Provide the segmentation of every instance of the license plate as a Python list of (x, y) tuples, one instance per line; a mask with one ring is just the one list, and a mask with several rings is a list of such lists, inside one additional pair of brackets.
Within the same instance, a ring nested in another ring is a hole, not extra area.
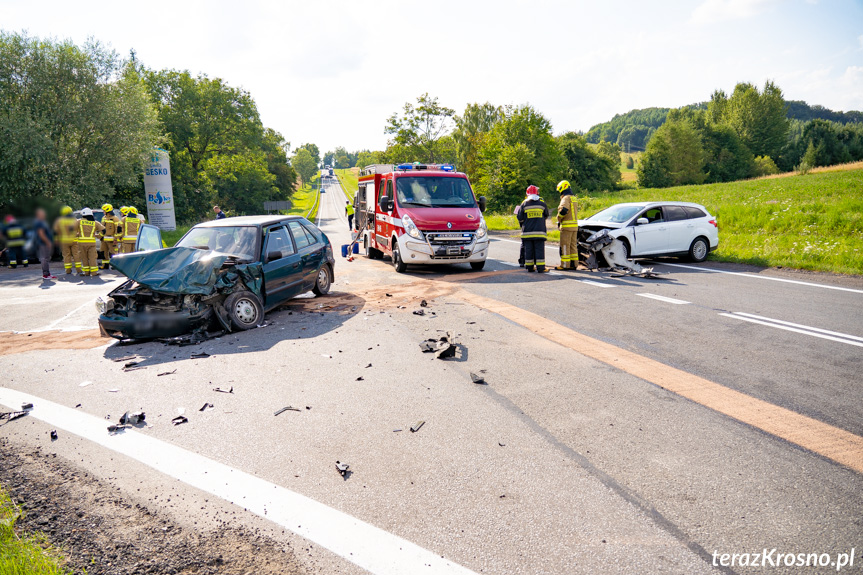
[(452, 240), (457, 239), (464, 239), (465, 237), (464, 235), (460, 234), (437, 234), (436, 239)]
[(459, 247), (447, 247), (446, 251), (447, 255), (459, 255), (461, 251)]

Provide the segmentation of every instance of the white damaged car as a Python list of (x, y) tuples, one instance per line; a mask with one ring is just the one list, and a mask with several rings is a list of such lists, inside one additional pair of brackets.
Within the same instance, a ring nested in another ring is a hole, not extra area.
[(603, 230), (608, 230), (608, 236), (620, 241), (623, 259), (665, 256), (687, 257), (692, 261), (701, 262), (707, 259), (709, 253), (718, 247), (718, 226), (715, 217), (710, 214), (704, 206), (685, 202), (643, 202), (615, 204), (579, 222), (578, 240), (580, 244), (588, 243), (591, 236)]

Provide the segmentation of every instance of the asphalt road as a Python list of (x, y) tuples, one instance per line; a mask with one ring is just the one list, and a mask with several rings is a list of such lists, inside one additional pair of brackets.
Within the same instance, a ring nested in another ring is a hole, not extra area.
[[(299, 299), (268, 315), (268, 326), (183, 348), (151, 343), (72, 350), (65, 344), (0, 356), (6, 381), (0, 389), (0, 402), (10, 402), (15, 389), (57, 406), (0, 426), (0, 436), (23, 448), (41, 448), (111, 483), (129, 497), (190, 527), (208, 531), (224, 521), (262, 531), (295, 551), (308, 573), (360, 573), (364, 564), (373, 573), (412, 573), (418, 571), (398, 550), (404, 540), (418, 546), (421, 562), (437, 557), (477, 573), (652, 573), (763, 572), (764, 567), (714, 567), (713, 553), (844, 553), (856, 548), (853, 573), (863, 565), (861, 362), (863, 353), (863, 287), (862, 279), (673, 261), (656, 264), (664, 279), (615, 278), (587, 272), (530, 275), (517, 267), (518, 244), (500, 236), (491, 247), (492, 260), (480, 274), (465, 265), (412, 269), (400, 276), (384, 261), (338, 259), (331, 297)], [(86, 330), (96, 326), (92, 301), (119, 281), (114, 277), (40, 285), (36, 270), (0, 271), (0, 296), (6, 304), (0, 329), (42, 333), (49, 329)], [(331, 182), (320, 199), (319, 222), (336, 249), (349, 241), (342, 191)], [(151, 426), (114, 437), (90, 435), (91, 419), (143, 408)], [(456, 358), (444, 361), (420, 352), (418, 342), (453, 331), (461, 347)], [(126, 372), (113, 359), (136, 354), (147, 369)], [(220, 480), (211, 483), (182, 470), (189, 462)], [(261, 512), (253, 499), (267, 488), (275, 493)], [(812, 568), (768, 566), (769, 572), (811, 572)], [(335, 460), (351, 464), (347, 480), (335, 471)], [(178, 408), (184, 408), (190, 422), (172, 427)], [(60, 440), (51, 443), (46, 431), (62, 426)], [(313, 521), (333, 511), (330, 529)], [(445, 573), (456, 567), (436, 564), (424, 571)], [(472, 384), (470, 373), (483, 375), (488, 385)], [(272, 415), (287, 404), (301, 409)], [(556, 263), (555, 247), (549, 246), (549, 263)], [(212, 391), (233, 386), (233, 395)], [(216, 407), (199, 413), (205, 401)], [(200, 350), (211, 357), (191, 359)]]

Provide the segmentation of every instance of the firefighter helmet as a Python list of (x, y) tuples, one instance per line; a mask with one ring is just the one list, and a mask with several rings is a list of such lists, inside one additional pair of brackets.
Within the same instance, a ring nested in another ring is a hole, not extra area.
[(562, 193), (571, 188), (570, 182), (566, 180), (563, 180), (558, 183), (557, 188), (558, 193)]
[(129, 214), (129, 207), (127, 206), (122, 206), (120, 209), (121, 212), (124, 216)]
[(86, 207), (81, 210), (81, 216), (93, 216), (93, 210), (88, 207)]
[(136, 208), (137, 207), (131, 206), (128, 209), (129, 213), (130, 213), (133, 215), (138, 215), (138, 212)]
[(67, 216), (72, 214), (73, 213), (73, 209), (69, 206), (63, 206), (60, 211), (61, 216)]
[(538, 195), (539, 190), (537, 186), (533, 185), (531, 185), (527, 187), (526, 191), (526, 195), (530, 196), (531, 195)]
[(103, 212), (107, 215), (113, 211), (113, 207), (111, 204), (107, 203), (103, 204), (101, 208)]

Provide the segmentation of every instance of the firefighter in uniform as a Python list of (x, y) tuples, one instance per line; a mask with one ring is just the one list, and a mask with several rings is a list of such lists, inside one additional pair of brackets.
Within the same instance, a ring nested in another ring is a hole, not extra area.
[(78, 221), (76, 238), (80, 255), (82, 275), (87, 276), (98, 276), (99, 265), (96, 244), (97, 233), (104, 231), (104, 225), (94, 220), (92, 209), (84, 207), (81, 211), (82, 219)]
[(105, 203), (102, 207), (104, 214), (102, 219), (102, 223), (105, 228), (101, 238), (103, 255), (102, 265), (102, 269), (107, 269), (111, 258), (118, 253), (119, 242), (123, 239), (119, 228), (120, 220), (113, 212), (113, 205)]
[(353, 206), (349, 200), (346, 203), (346, 215), (348, 220), (348, 224), (349, 230), (353, 230), (353, 222), (355, 210)]
[(29, 263), (24, 251), (26, 240), (24, 228), (12, 214), (6, 216), (3, 230), (3, 234), (5, 239), (9, 266), (11, 269), (15, 269), (20, 261), (26, 269)]
[(577, 233), (578, 227), (577, 213), (578, 209), (577, 203), (572, 194), (570, 181), (564, 180), (558, 184), (557, 189), (561, 196), (557, 218), (557, 224), (560, 231), (560, 249), (561, 265), (554, 269), (563, 270), (576, 270), (578, 263)]
[(141, 222), (139, 218), (135, 207), (128, 207), (126, 216), (121, 220), (122, 232), (122, 253), (131, 253), (135, 251), (138, 233), (140, 228)]
[(547, 206), (538, 195), (538, 188), (531, 184), (526, 191), (527, 198), (521, 205), (517, 217), (522, 229), (521, 239), (525, 249), (525, 266), (528, 272), (533, 272), (535, 267), (538, 272), (543, 273), (547, 271), (545, 261), (545, 244), (547, 237), (546, 219), (550, 214)]
[(81, 273), (81, 265), (76, 240), (78, 220), (72, 214), (72, 208), (69, 206), (64, 206), (61, 210), (59, 218), (55, 221), (54, 228), (55, 237), (60, 245), (60, 249), (64, 264), (65, 274), (72, 274), (73, 268), (77, 266), (79, 273)]

